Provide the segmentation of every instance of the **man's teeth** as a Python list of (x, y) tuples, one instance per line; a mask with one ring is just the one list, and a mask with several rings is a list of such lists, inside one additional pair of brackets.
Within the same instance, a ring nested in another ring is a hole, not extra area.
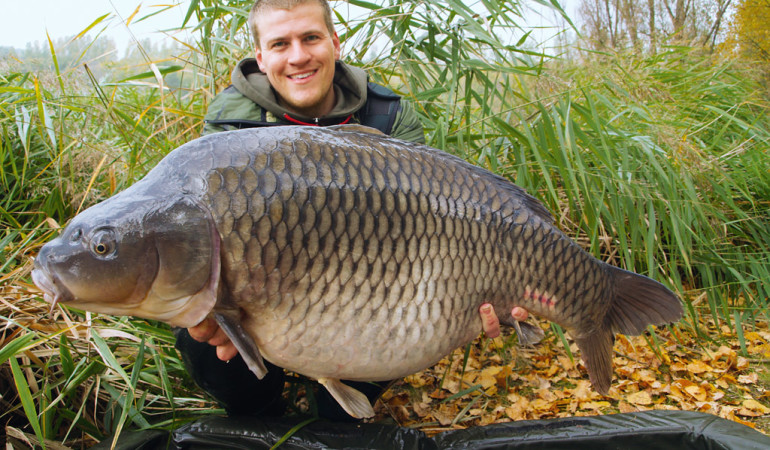
[(292, 79), (303, 79), (308, 77), (314, 74), (316, 72), (309, 72), (301, 74), (291, 76)]

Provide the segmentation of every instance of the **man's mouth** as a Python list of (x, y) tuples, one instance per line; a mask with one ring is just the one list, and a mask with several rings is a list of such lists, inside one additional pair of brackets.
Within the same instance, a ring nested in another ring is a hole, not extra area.
[(290, 75), (289, 78), (293, 80), (302, 80), (307, 78), (313, 75), (317, 72), (317, 70), (313, 70), (313, 71), (306, 72), (299, 74)]

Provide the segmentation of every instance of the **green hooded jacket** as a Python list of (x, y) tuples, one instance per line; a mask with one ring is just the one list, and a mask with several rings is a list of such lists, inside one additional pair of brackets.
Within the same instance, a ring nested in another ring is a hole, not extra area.
[[(240, 61), (232, 73), (230, 86), (216, 96), (210, 104), (204, 119), (203, 135), (242, 128), (276, 125), (293, 125), (300, 124), (326, 126), (347, 123), (361, 123), (381, 129), (386, 128), (391, 136), (416, 143), (424, 143), (424, 132), (413, 106), (386, 88), (369, 82), (366, 71), (337, 61), (333, 83), (337, 103), (330, 113), (321, 118), (306, 117), (290, 112), (279, 104), (276, 95), (265, 74), (260, 71), (254, 57)], [(372, 121), (376, 122), (380, 126), (372, 125)]]

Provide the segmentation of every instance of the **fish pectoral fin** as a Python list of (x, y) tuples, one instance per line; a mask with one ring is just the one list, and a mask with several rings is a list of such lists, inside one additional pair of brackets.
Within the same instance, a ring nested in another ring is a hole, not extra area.
[(513, 318), (500, 320), (502, 324), (508, 326), (513, 327), (517, 333), (519, 345), (522, 346), (530, 346), (539, 343), (544, 337), (544, 332), (540, 327), (523, 321), (517, 321)]
[(267, 373), (267, 369), (261, 356), (259, 349), (251, 336), (246, 333), (239, 320), (233, 318), (221, 313), (215, 313), (214, 317), (220, 327), (231, 340), (251, 371), (260, 379), (264, 378)]
[(361, 392), (354, 388), (343, 383), (339, 379), (327, 378), (319, 378), (318, 380), (331, 394), (348, 414), (356, 418), (366, 418), (375, 416), (374, 410), (367, 397)]

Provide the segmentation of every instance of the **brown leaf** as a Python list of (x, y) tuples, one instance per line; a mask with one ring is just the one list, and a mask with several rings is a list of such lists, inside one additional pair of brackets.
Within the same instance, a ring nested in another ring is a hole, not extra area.
[(618, 408), (621, 413), (639, 412), (637, 411), (641, 410), (637, 407), (632, 405), (625, 401), (620, 401), (618, 405)]
[(530, 407), (529, 402), (526, 398), (515, 396), (519, 398), (509, 407), (505, 408), (505, 412), (506, 416), (513, 420), (519, 420), (527, 417), (527, 412)]
[(738, 382), (742, 384), (756, 384), (758, 380), (758, 374), (755, 372), (747, 374), (738, 376)]
[(458, 408), (457, 403), (449, 402), (440, 405), (439, 410), (434, 410), (433, 415), (439, 423), (443, 426), (447, 426), (451, 424), (457, 416), (458, 412)]

